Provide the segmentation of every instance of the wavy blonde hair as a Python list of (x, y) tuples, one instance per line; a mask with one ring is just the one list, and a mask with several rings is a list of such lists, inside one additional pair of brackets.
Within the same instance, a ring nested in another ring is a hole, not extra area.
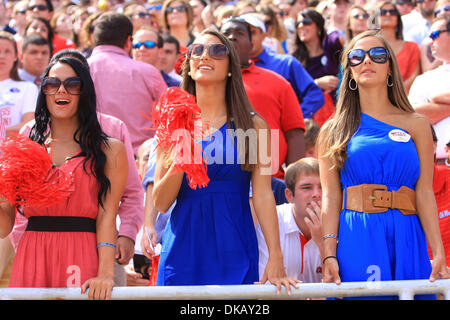
[(389, 53), (390, 70), (393, 86), (388, 88), (388, 97), (391, 103), (398, 109), (408, 112), (414, 112), (406, 94), (394, 51), (379, 31), (371, 30), (362, 33), (358, 35), (349, 42), (341, 58), (341, 65), (343, 70), (343, 74), (341, 86), (339, 90), (339, 95), (335, 113), (323, 126), (319, 134), (320, 147), (324, 152), (321, 157), (329, 159), (334, 167), (342, 168), (347, 157), (347, 146), (349, 141), (359, 127), (361, 116), (361, 111), (359, 93), (359, 89), (353, 90), (349, 89), (349, 81), (351, 77), (351, 72), (347, 57), (348, 53), (352, 50), (357, 42), (362, 39), (368, 37), (375, 37), (380, 40)]

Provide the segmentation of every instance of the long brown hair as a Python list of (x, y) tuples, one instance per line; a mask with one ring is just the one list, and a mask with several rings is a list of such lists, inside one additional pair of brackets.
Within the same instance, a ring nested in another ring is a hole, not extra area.
[(12, 80), (18, 81), (22, 81), (23, 80), (19, 77), (18, 70), (19, 61), (18, 56), (18, 51), (17, 44), (12, 34), (8, 32), (4, 31), (0, 31), (0, 39), (2, 39), (10, 41), (13, 46), (16, 59), (10, 71), (10, 75), (9, 75)]
[(358, 40), (368, 37), (375, 37), (381, 41), (383, 45), (389, 52), (390, 70), (393, 86), (388, 86), (388, 97), (391, 103), (398, 109), (408, 112), (415, 112), (410, 104), (404, 88), (403, 83), (394, 52), (386, 40), (381, 35), (379, 31), (369, 30), (358, 35), (350, 41), (343, 54), (341, 59), (341, 63), (343, 70), (342, 84), (339, 90), (339, 95), (335, 113), (323, 126), (319, 134), (319, 139), (321, 148), (324, 152), (323, 157), (329, 159), (335, 167), (342, 168), (347, 156), (346, 152), (348, 143), (359, 126), (361, 117), (361, 111), (359, 93), (358, 89), (354, 90), (349, 89), (349, 83), (351, 76), (351, 72), (347, 56), (349, 51), (353, 49)]
[[(203, 31), (199, 36), (206, 35), (212, 35), (216, 37), (228, 48), (229, 54), (229, 71), (232, 77), (227, 77), (226, 90), (227, 127), (231, 129), (231, 120), (234, 124), (234, 129), (241, 129), (245, 132), (250, 129), (255, 129), (251, 115), (256, 113), (249, 100), (244, 87), (242, 78), (240, 62), (239, 58), (233, 44), (222, 34), (211, 28)], [(182, 72), (183, 79), (181, 85), (184, 90), (195, 96), (196, 92), (196, 82), (189, 76), (190, 68), (190, 58), (188, 54), (183, 65)], [(242, 150), (245, 154), (240, 153), (238, 158), (242, 160), (241, 169), (249, 171), (254, 170), (256, 164), (250, 163), (249, 154), (249, 144), (245, 142), (245, 148), (238, 147), (238, 150)], [(241, 139), (238, 139), (238, 143), (244, 143)]]

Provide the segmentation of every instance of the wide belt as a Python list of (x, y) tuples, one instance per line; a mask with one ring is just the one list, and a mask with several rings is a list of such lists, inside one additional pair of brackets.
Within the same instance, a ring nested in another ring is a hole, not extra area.
[(375, 213), (385, 212), (389, 209), (397, 209), (406, 215), (416, 214), (415, 191), (405, 186), (400, 187), (397, 191), (387, 191), (387, 186), (378, 184), (363, 184), (347, 187), (343, 192), (343, 209), (346, 209), (360, 212)]
[(83, 217), (61, 216), (33, 216), (28, 219), (28, 223), (26, 231), (56, 232), (87, 232), (96, 233), (96, 220), (91, 218)]

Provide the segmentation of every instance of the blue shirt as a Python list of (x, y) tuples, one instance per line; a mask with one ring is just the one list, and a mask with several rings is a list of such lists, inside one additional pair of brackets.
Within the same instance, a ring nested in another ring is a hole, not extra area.
[(315, 113), (323, 106), (325, 102), (322, 90), (317, 86), (312, 78), (296, 58), (290, 55), (271, 54), (265, 50), (255, 59), (255, 64), (260, 67), (268, 69), (279, 74), (289, 81), (295, 92), (299, 100), (304, 118), (312, 118)]

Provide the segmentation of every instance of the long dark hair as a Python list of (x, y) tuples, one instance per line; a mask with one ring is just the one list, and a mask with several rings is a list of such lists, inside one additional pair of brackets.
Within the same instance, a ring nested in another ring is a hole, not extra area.
[[(233, 120), (236, 129), (241, 129), (245, 132), (249, 129), (254, 129), (252, 114), (256, 113), (249, 100), (244, 87), (242, 78), (240, 61), (233, 44), (221, 33), (211, 28), (203, 31), (199, 36), (207, 34), (215, 36), (228, 48), (229, 54), (229, 71), (232, 76), (227, 78), (226, 89), (227, 123), (228, 128), (231, 128), (231, 120)], [(181, 87), (192, 95), (196, 95), (196, 85), (194, 80), (189, 76), (190, 66), (190, 58), (188, 54), (183, 65), (182, 72), (183, 79), (181, 85)], [(249, 145), (245, 142), (245, 149), (238, 148), (245, 154), (240, 153), (239, 156), (243, 161), (241, 167), (243, 170), (250, 171), (254, 170), (255, 164), (251, 163), (249, 159)], [(242, 141), (237, 141), (241, 143)]]
[(378, 24), (381, 28), (380, 22), (379, 24), (380, 11), (384, 6), (389, 4), (393, 5), (393, 10), (395, 10), (397, 18), (397, 24), (395, 28), (395, 33), (396, 39), (401, 40), (403, 40), (403, 26), (400, 12), (398, 10), (394, 4), (390, 1), (385, 1), (383, 2), (378, 4), (378, 10), (376, 14), (376, 16), (378, 20)]
[(54, 33), (53, 29), (50, 24), (47, 20), (41, 17), (32, 17), (30, 21), (27, 24), (25, 28), (24, 34), (26, 37), (27, 33), (27, 32), (33, 22), (38, 21), (39, 21), (46, 25), (48, 31), (47, 34), (47, 39), (50, 43), (53, 41)]
[[(325, 27), (325, 21), (321, 14), (316, 11), (312, 9), (306, 9), (300, 12), (300, 16), (311, 18), (313, 23), (317, 26), (319, 41), (322, 48), (322, 43), (324, 38), (326, 34)], [(295, 49), (292, 54), (296, 58), (301, 62), (304, 67), (308, 66), (310, 56), (306, 46), (304, 42), (300, 40), (297, 32), (296, 31), (295, 40)], [(296, 23), (296, 27), (299, 25)]]
[[(77, 156), (84, 156), (83, 168), (87, 174), (88, 172), (87, 166), (90, 160), (89, 171), (96, 178), (100, 186), (98, 194), (98, 202), (103, 207), (103, 198), (111, 187), (109, 179), (105, 176), (104, 169), (106, 162), (106, 156), (102, 147), (108, 147), (108, 137), (102, 130), (98, 121), (96, 109), (96, 97), (93, 80), (90, 75), (89, 70), (80, 60), (67, 56), (61, 55), (60, 59), (53, 57), (43, 76), (47, 77), (51, 68), (58, 63), (63, 63), (69, 65), (81, 79), (82, 85), (82, 89), (80, 93), (77, 113), (78, 119), (78, 127), (75, 132), (73, 139), (80, 145), (81, 153)], [(41, 87), (38, 95), (35, 113), (35, 123), (30, 132), (30, 138), (44, 146), (51, 119), (46, 101), (46, 97)]]

